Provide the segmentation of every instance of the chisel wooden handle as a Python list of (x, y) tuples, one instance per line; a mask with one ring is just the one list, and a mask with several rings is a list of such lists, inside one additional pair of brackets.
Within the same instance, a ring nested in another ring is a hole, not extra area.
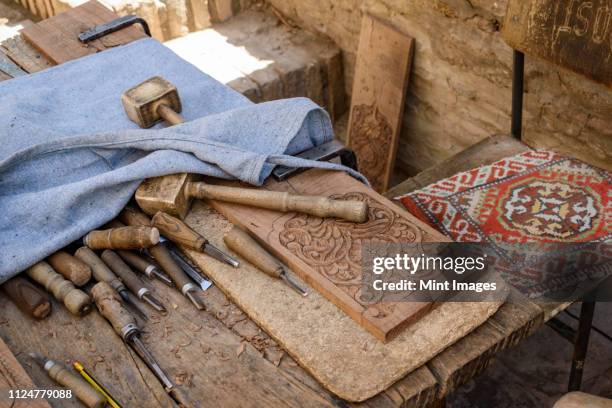
[(91, 299), (87, 294), (78, 289), (70, 282), (54, 271), (48, 263), (44, 262), (40, 262), (27, 269), (26, 273), (35, 281), (45, 287), (47, 291), (51, 292), (57, 300), (63, 303), (70, 312), (76, 315), (83, 315), (90, 311), (91, 305)]
[(86, 235), (83, 239), (84, 244), (90, 248), (95, 250), (102, 249), (132, 249), (149, 248), (159, 242), (159, 232), (156, 228), (144, 227), (145, 226), (137, 227), (130, 226), (128, 227), (116, 228), (105, 230), (92, 231)]
[(75, 256), (90, 266), (95, 280), (99, 282), (106, 282), (116, 290), (124, 286), (121, 281), (95, 253), (89, 248), (84, 246), (80, 248), (75, 252)]
[(125, 262), (121, 258), (118, 254), (111, 250), (106, 250), (102, 253), (101, 258), (110, 268), (123, 282), (129, 290), (140, 298), (141, 296), (141, 291), (147, 287), (144, 284)]
[[(149, 252), (162, 269), (168, 274), (178, 289), (183, 291), (183, 288), (193, 286), (192, 282), (186, 274), (174, 260), (166, 247), (160, 243), (148, 249)], [(135, 208), (128, 206), (121, 212), (119, 217), (121, 221), (129, 225), (135, 226), (140, 225), (151, 225), (151, 220), (146, 214)]]
[(155, 269), (156, 265), (137, 254), (133, 252), (125, 250), (118, 250), (117, 253), (127, 264), (149, 277), (152, 277), (151, 270)]
[(151, 221), (148, 215), (147, 215), (138, 209), (131, 206), (126, 206), (119, 216), (120, 221), (128, 225), (133, 226), (151, 226)]
[(212, 185), (201, 182), (190, 182), (186, 188), (186, 194), (190, 197), (215, 200), (235, 203), (284, 212), (294, 211), (308, 214), (323, 218), (330, 217), (335, 217), (358, 223), (366, 222), (367, 216), (367, 203), (360, 201), (349, 201), (335, 200), (320, 196), (296, 195), (285, 192), (272, 191)]
[(2, 286), (3, 290), (21, 311), (37, 319), (42, 319), (46, 317), (51, 313), (52, 307), (47, 294), (22, 276), (17, 276), (5, 282)]
[[(89, 408), (102, 408), (107, 406), (107, 401), (105, 397), (91, 386), (83, 379), (70, 371), (59, 363), (49, 361), (44, 365), (49, 377), (64, 387), (71, 389), (75, 395), (83, 404)], [(50, 366), (48, 369), (45, 367)]]
[(206, 239), (192, 229), (179, 219), (160, 211), (159, 210), (152, 219), (152, 225), (158, 229), (165, 237), (176, 243), (181, 244), (187, 247), (198, 251), (202, 251), (204, 247), (208, 242)]
[(58, 251), (47, 258), (47, 261), (53, 269), (69, 280), (77, 286), (82, 286), (90, 280), (92, 275), (92, 270), (88, 265), (79, 259), (74, 257), (66, 252), (62, 251)]
[(268, 275), (275, 278), (280, 278), (283, 272), (283, 267), (273, 256), (262, 247), (250, 236), (245, 232), (239, 228), (234, 226), (224, 237), (224, 241), (228, 248)]
[(131, 326), (135, 326), (136, 322), (133, 316), (122, 305), (119, 295), (105, 282), (99, 282), (93, 287), (91, 292), (96, 305), (101, 314), (110, 322), (115, 332), (123, 338), (123, 329), (129, 325)]

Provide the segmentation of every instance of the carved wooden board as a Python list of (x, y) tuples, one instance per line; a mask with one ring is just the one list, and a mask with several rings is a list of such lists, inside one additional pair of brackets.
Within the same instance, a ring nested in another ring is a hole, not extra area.
[(360, 299), (362, 270), (361, 248), (365, 242), (393, 242), (448, 241), (448, 239), (351, 177), (343, 173), (318, 170), (310, 170), (284, 182), (269, 181), (266, 185), (267, 189), (297, 193), (329, 196), (342, 199), (354, 199), (366, 201), (369, 205), (369, 222), (358, 224), (291, 213), (286, 214), (233, 204), (216, 202), (212, 205), (232, 222), (250, 231), (272, 252), (304, 280), (381, 341), (388, 341), (401, 330), (417, 320), (432, 308), (433, 302), (389, 302), (367, 303)]
[(85, 44), (81, 43), (78, 39), (78, 34), (87, 29), (105, 22), (111, 21), (118, 17), (113, 12), (95, 0), (92, 0), (67, 12), (61, 13), (53, 17), (27, 27), (21, 31), (22, 36), (32, 45), (39, 50), (55, 64), (60, 64), (77, 58), (96, 53), (105, 49), (130, 42), (145, 37), (144, 31), (134, 25)]
[(28, 390), (37, 388), (24, 369), (19, 363), (4, 341), (0, 338), (0, 407), (5, 407), (24, 408), (28, 407), (33, 408), (50, 408), (50, 405), (43, 399), (22, 399), (24, 400), (9, 399), (8, 390)]
[(612, 0), (510, 0), (503, 29), (503, 36), (510, 46), (527, 54), (543, 58), (553, 63), (586, 76), (612, 88)]
[(364, 15), (362, 22), (353, 89), (348, 131), (348, 145), (356, 152), (359, 169), (369, 180), (376, 191), (383, 192), (387, 190), (394, 166), (398, 140), (401, 128), (405, 97), (413, 55), (414, 39), (370, 16)]

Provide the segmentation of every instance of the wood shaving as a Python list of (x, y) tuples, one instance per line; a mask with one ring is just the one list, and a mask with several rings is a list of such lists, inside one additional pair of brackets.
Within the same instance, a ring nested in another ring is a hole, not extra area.
[(242, 342), (238, 347), (236, 351), (237, 358), (238, 357), (245, 351), (245, 346), (246, 346), (244, 342)]

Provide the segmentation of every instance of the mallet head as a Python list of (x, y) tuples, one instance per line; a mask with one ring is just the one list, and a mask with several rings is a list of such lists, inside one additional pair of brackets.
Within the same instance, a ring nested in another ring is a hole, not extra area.
[(186, 187), (188, 183), (199, 180), (201, 176), (194, 174), (181, 173), (160, 177), (156, 177), (145, 180), (139, 187), (135, 194), (135, 198), (140, 208), (146, 213), (150, 215), (155, 215), (158, 211), (162, 211), (180, 218), (184, 219), (189, 209), (192, 200), (186, 192)]
[(155, 76), (128, 90), (122, 96), (122, 101), (125, 111), (129, 118), (143, 128), (149, 128), (162, 119), (158, 111), (158, 107), (163, 104), (167, 106), (175, 112), (179, 113), (182, 109), (180, 99), (176, 87), (162, 77)]

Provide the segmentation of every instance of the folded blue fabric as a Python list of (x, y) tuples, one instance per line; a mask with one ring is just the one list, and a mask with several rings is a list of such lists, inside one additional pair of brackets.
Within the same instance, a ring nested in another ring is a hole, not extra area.
[[(347, 171), (364, 181), (361, 175), (337, 164), (308, 161), (289, 156), (330, 140), (333, 135), (328, 115), (309, 99), (299, 98), (256, 104), (201, 72), (153, 39), (145, 39), (83, 58), (35, 74), (0, 82), (0, 283), (115, 217), (130, 199), (140, 182), (145, 178), (181, 172), (199, 173), (224, 178), (235, 178), (254, 185), (261, 185), (276, 164), (294, 167), (317, 167)], [(185, 124), (170, 127), (158, 126), (144, 131), (126, 117), (120, 99), (124, 91), (154, 75), (160, 75), (176, 85), (182, 100)]]

